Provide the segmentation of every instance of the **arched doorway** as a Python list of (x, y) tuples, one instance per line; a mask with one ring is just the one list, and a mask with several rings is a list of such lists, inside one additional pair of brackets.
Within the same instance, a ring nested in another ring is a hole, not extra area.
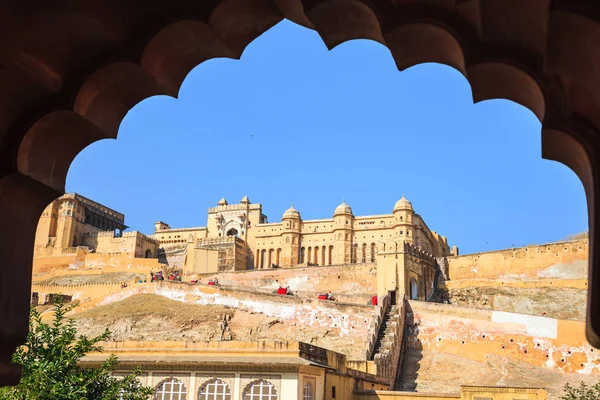
[[(369, 39), (388, 44), (400, 70), (425, 61), (444, 63), (460, 70), (473, 86), (473, 97), (476, 102), (494, 98), (506, 98), (528, 107), (543, 121), (542, 156), (569, 165), (582, 181), (586, 190), (590, 220), (590, 266), (596, 273), (591, 275), (588, 322), (588, 337), (594, 346), (600, 346), (600, 247), (595, 237), (600, 221), (597, 210), (600, 146), (597, 137), (600, 127), (597, 85), (589, 85), (600, 78), (592, 45), (598, 25), (593, 13), (597, 6), (593, 0), (581, 0), (576, 7), (565, 6), (566, 2), (515, 3), (509, 8), (501, 2), (478, 2), (483, 9), (481, 13), (466, 12), (470, 2), (450, 2), (441, 14), (437, 2), (424, 2), (417, 13), (412, 2), (377, 2), (357, 9), (355, 2), (341, 2), (329, 7), (314, 7), (311, 13), (287, 9), (288, 2), (258, 3), (252, 13), (243, 9), (243, 2), (200, 2), (206, 15), (218, 15), (222, 21), (244, 17), (246, 29), (227, 23), (208, 24), (182, 16), (179, 6), (160, 7), (153, 2), (140, 3), (138, 13), (128, 13), (127, 7), (109, 7), (101, 14), (114, 23), (101, 25), (103, 29), (91, 29), (88, 22), (97, 21), (92, 7), (89, 18), (80, 12), (53, 14), (44, 8), (55, 6), (50, 2), (40, 2), (25, 13), (9, 2), (0, 20), (7, 29), (6, 38), (18, 37), (13, 50), (3, 53), (1, 62), (15, 67), (3, 69), (1, 75), (10, 85), (0, 103), (11, 105), (1, 110), (3, 139), (0, 148), (5, 156), (0, 167), (0, 207), (3, 226), (0, 254), (15, 276), (1, 287), (5, 296), (0, 308), (1, 334), (8, 346), (15, 348), (25, 340), (28, 322), (27, 303), (31, 280), (31, 246), (39, 216), (48, 203), (64, 192), (65, 177), (71, 161), (81, 149), (98, 140), (115, 137), (121, 119), (132, 106), (153, 94), (175, 94), (188, 71), (205, 60), (215, 57), (239, 57), (250, 41), (286, 16), (299, 24), (315, 26), (329, 49), (351, 39)], [(46, 49), (51, 47), (30, 45), (29, 41), (44, 40), (43, 31), (50, 28), (56, 32), (54, 45), (56, 50), (30, 55), (40, 66), (35, 74), (26, 63), (16, 63), (9, 58), (16, 54), (28, 54), (33, 48)], [(78, 48), (90, 48), (115, 40), (124, 53), (114, 57), (114, 52), (73, 51)], [(139, 44), (132, 46), (121, 42), (133, 26), (152, 35), (141, 35)], [(484, 57), (497, 49), (504, 49), (502, 58)], [(69, 82), (79, 82), (86, 78), (79, 94)], [(514, 20), (514, 28), (506, 31), (501, 21)], [(0, 360), (10, 365), (10, 351), (5, 351)], [(395, 22), (386, 18), (391, 12), (404, 17)], [(32, 18), (33, 14), (46, 16), (42, 25)], [(32, 34), (19, 36), (17, 29)], [(91, 101), (97, 98), (109, 99), (105, 101)], [(69, 98), (78, 99), (70, 105)], [(538, 87), (545, 85), (544, 94)]]
[(415, 278), (411, 278), (410, 281), (410, 299), (413, 300), (418, 300), (418, 284)]
[(233, 228), (232, 228), (227, 231), (226, 236), (236, 236), (237, 238), (238, 234), (238, 233), (237, 229)]
[(152, 258), (152, 253), (150, 249), (147, 249), (145, 252), (145, 258)]

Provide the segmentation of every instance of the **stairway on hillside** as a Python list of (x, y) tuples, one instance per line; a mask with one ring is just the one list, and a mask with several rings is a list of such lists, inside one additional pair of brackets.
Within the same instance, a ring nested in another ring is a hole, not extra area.
[(390, 351), (392, 346), (397, 339), (395, 336), (397, 331), (396, 327), (400, 322), (399, 310), (396, 305), (392, 305), (388, 310), (383, 320), (371, 358), (372, 361), (376, 354), (380, 354), (386, 351)]

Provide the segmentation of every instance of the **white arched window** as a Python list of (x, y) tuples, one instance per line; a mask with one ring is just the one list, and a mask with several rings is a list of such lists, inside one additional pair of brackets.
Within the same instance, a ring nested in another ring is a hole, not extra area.
[(198, 393), (198, 400), (231, 400), (232, 397), (230, 388), (225, 382), (219, 379), (214, 379), (204, 384), (200, 389)]
[(265, 380), (261, 379), (250, 384), (249, 384), (244, 391), (243, 396), (243, 400), (278, 400), (278, 395), (276, 389), (273, 384)]
[(312, 383), (308, 382), (304, 384), (303, 389), (303, 395), (302, 400), (314, 400), (314, 394), (313, 396), (314, 391)]
[(154, 399), (157, 400), (187, 400), (187, 390), (185, 386), (182, 382), (175, 378), (170, 378), (160, 383), (158, 386), (157, 386)]

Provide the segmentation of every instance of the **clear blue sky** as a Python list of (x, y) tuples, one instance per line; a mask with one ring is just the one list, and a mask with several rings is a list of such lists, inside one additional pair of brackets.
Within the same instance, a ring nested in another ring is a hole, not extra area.
[(451, 245), (458, 245), (463, 253), (482, 251), (552, 241), (587, 229), (587, 213), (583, 187), (573, 172), (561, 164), (541, 159), (540, 123), (530, 111), (507, 100), (494, 100), (473, 104), (469, 83), (453, 68), (435, 64), (420, 65), (399, 73), (388, 50), (378, 43), (362, 40), (347, 42), (329, 52), (316, 32), (284, 20), (250, 44), (240, 60), (218, 59), (202, 63), (189, 74), (177, 99), (163, 96), (147, 99), (131, 110), (122, 123), (117, 140), (106, 140), (93, 144), (80, 153), (70, 168), (66, 190), (78, 192), (126, 214), (126, 223), (133, 229), (152, 234), (154, 221), (162, 220), (174, 227), (204, 226), (208, 209), (224, 196), (233, 204), (247, 194), (252, 202), (260, 202), (271, 223), (279, 220), (292, 201), (304, 219), (329, 218), (343, 198), (357, 215), (389, 213), (403, 192), (431, 228), (448, 237)]

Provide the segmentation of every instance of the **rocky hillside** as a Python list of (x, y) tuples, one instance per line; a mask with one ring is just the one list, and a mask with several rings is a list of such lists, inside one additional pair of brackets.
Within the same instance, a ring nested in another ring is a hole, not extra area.
[(88, 335), (98, 335), (108, 328), (112, 333), (112, 340), (152, 340), (156, 341), (173, 340), (205, 341), (210, 340), (238, 340), (245, 341), (268, 340), (299, 340), (346, 354), (349, 359), (358, 359), (364, 350), (363, 345), (364, 338), (335, 335), (324, 327), (309, 327), (297, 324), (287, 323), (277, 318), (270, 317), (258, 312), (250, 312), (222, 306), (189, 304), (168, 299), (157, 295), (143, 294), (130, 297), (123, 300), (71, 315), (75, 320), (80, 333)]
[(495, 286), (470, 287), (451, 289), (447, 292), (451, 304), (462, 306), (534, 315), (544, 315), (552, 318), (585, 321), (587, 294), (586, 289), (541, 287), (535, 288), (501, 287)]

